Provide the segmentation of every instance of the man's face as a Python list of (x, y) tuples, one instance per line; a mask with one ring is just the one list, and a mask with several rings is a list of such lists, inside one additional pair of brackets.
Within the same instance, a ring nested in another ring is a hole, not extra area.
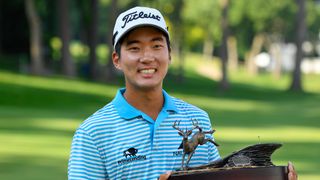
[(169, 51), (167, 45), (166, 39), (162, 32), (155, 28), (151, 27), (141, 27), (135, 29), (129, 33), (127, 37), (123, 41), (121, 48), (121, 58), (115, 53), (113, 53), (113, 60), (115, 67), (123, 72), (125, 76), (126, 82), (126, 87), (131, 88), (143, 90), (162, 88), (162, 82), (167, 72), (170, 61), (170, 56)]

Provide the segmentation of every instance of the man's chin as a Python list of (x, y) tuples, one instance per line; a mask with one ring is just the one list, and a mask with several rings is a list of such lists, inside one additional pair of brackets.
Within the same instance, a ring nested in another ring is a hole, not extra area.
[(160, 84), (148, 83), (144, 83), (146, 84), (141, 84), (139, 87), (140, 90), (145, 91), (151, 91), (159, 89), (162, 89), (162, 85)]

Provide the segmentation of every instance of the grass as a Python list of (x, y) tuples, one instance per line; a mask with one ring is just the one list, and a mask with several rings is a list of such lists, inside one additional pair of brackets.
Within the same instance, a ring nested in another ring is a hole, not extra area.
[[(286, 165), (288, 161), (292, 161), (295, 165), (301, 179), (320, 179), (319, 167), (320, 137), (320, 76), (312, 75), (304, 76), (305, 93), (292, 93), (285, 90), (290, 80), (288, 75), (284, 75), (281, 79), (277, 80), (266, 74), (255, 77), (251, 77), (242, 72), (238, 73), (230, 72), (231, 90), (226, 92), (217, 91), (217, 82), (207, 77), (199, 76), (198, 72), (192, 69), (194, 61), (186, 64), (186, 78), (180, 85), (174, 80), (176, 76), (170, 76), (165, 81), (165, 88), (170, 94), (183, 99), (202, 108), (207, 111), (212, 120), (212, 124), (217, 131), (215, 135), (216, 141), (220, 143), (220, 152), (223, 157), (234, 151), (249, 145), (261, 142), (281, 142), (284, 146), (275, 152), (272, 159), (276, 165)], [(103, 106), (113, 98), (119, 86), (100, 84), (75, 79), (70, 80), (59, 77), (38, 77), (18, 74), (4, 71), (0, 71), (0, 143), (0, 179), (24, 179), (28, 180), (47, 179), (67, 179), (67, 165), (72, 137), (75, 130), (81, 122), (99, 108)]]

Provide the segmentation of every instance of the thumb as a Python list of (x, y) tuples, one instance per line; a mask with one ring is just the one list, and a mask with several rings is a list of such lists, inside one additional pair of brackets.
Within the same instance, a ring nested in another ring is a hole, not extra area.
[(159, 178), (159, 180), (167, 180), (171, 174), (171, 171), (167, 171), (165, 174), (161, 174)]
[(289, 170), (288, 175), (288, 179), (291, 180), (297, 180), (298, 179), (297, 174), (293, 165), (292, 162), (288, 162), (288, 172)]

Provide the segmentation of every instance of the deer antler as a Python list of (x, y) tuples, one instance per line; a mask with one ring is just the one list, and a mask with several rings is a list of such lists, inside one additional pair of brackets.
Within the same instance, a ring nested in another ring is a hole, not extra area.
[(185, 133), (180, 129), (178, 128), (180, 127), (178, 127), (180, 123), (180, 122), (179, 120), (177, 125), (177, 119), (174, 123), (174, 125), (172, 127), (177, 130), (181, 133)]
[(197, 120), (195, 119), (191, 119), (193, 126), (194, 126), (191, 130), (191, 131), (195, 129), (201, 129), (199, 126), (199, 124)]

